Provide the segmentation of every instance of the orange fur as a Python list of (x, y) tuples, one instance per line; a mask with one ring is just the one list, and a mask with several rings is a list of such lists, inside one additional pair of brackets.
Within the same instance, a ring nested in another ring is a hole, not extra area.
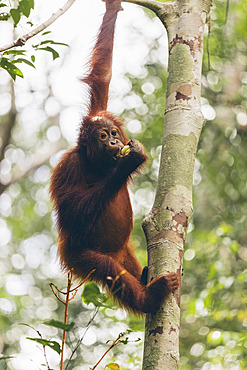
[[(178, 276), (173, 273), (158, 277), (147, 284), (147, 269), (141, 267), (129, 242), (130, 235), (133, 227), (132, 212), (127, 185), (132, 174), (138, 170), (147, 159), (143, 146), (135, 140), (129, 141), (123, 129), (123, 124), (121, 119), (115, 115), (106, 111), (107, 106), (109, 85), (111, 77), (113, 39), (115, 23), (118, 12), (121, 8), (121, 0), (106, 0), (106, 11), (90, 63), (91, 72), (84, 80), (91, 88), (91, 96), (89, 106), (89, 114), (83, 119), (76, 147), (66, 152), (58, 165), (54, 169), (51, 180), (50, 193), (57, 216), (57, 222), (59, 233), (59, 244), (58, 251), (62, 265), (67, 270), (73, 270), (76, 275), (83, 279), (93, 270), (95, 271), (91, 278), (107, 287), (122, 306), (136, 313), (151, 312), (155, 311), (166, 295), (178, 286)], [(130, 145), (130, 152), (126, 156), (121, 156), (121, 148), (126, 144)]]

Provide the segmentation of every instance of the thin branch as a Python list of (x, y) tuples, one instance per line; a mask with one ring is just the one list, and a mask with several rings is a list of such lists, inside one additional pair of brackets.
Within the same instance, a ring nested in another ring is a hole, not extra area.
[[(65, 368), (65, 370), (67, 370), (70, 363), (74, 355), (80, 346), (89, 328), (99, 311), (99, 307), (97, 307), (94, 312), (93, 316), (90, 319), (81, 338), (78, 341), (76, 346), (72, 352), (70, 357)], [(122, 270), (116, 277), (114, 280), (109, 276), (107, 278), (108, 280), (112, 280), (113, 282), (111, 288), (109, 292), (111, 293), (113, 290), (115, 283), (119, 278), (119, 277), (125, 273), (126, 273), (126, 270)], [(109, 350), (113, 347), (123, 334), (120, 334), (119, 336), (113, 343), (103, 356), (98, 363), (99, 363)], [(92, 270), (89, 275), (88, 275), (84, 281), (89, 278), (89, 276), (96, 270)], [(115, 290), (114, 293), (116, 292)], [(97, 363), (96, 366), (98, 365)]]
[(106, 355), (118, 342), (119, 340), (125, 333), (120, 333), (118, 337), (114, 340), (110, 347), (107, 349), (100, 359), (92, 369), (92, 370), (96, 369), (96, 368)]
[(142, 6), (153, 11), (156, 15), (161, 21), (166, 28), (166, 22), (165, 20), (166, 16), (170, 15), (174, 15), (176, 12), (176, 3), (175, 1), (162, 3), (156, 0), (122, 0), (122, 2), (127, 2)]
[[(69, 302), (74, 299), (78, 291), (78, 288), (84, 283), (88, 280), (91, 275), (91, 274), (95, 272), (95, 269), (92, 270), (80, 284), (73, 289), (71, 289), (72, 284), (73, 270), (73, 269), (68, 272), (68, 282), (66, 292), (64, 292), (56, 287), (56, 285), (52, 282), (49, 284), (52, 291), (55, 296), (59, 301), (65, 305), (64, 324), (67, 324), (68, 314)], [(63, 366), (64, 364), (63, 359), (65, 343), (66, 335), (66, 330), (63, 330), (62, 348), (61, 355), (60, 366), (60, 370), (63, 370)], [(84, 337), (87, 331), (89, 326), (93, 320), (96, 315), (98, 310), (90, 320), (85, 331), (83, 336), (82, 337), (78, 342), (76, 348), (72, 353), (71, 358), (76, 351)], [(54, 289), (55, 289), (60, 293), (66, 295), (66, 301), (63, 301), (58, 295), (55, 291)], [(70, 299), (70, 296), (71, 292), (75, 292), (74, 293)]]
[[(46, 348), (45, 345), (42, 345), (43, 349), (43, 352), (46, 364), (47, 369), (49, 370), (51, 369), (49, 365), (46, 352)], [(22, 324), (27, 326), (29, 327), (35, 331), (41, 339), (43, 339), (42, 334), (37, 330), (30, 325), (26, 324)]]
[(229, 8), (230, 0), (227, 0), (226, 5), (226, 16), (225, 20), (224, 33), (224, 39), (226, 36), (227, 28), (229, 13)]
[[(68, 293), (61, 290), (52, 282), (49, 284), (54, 293), (53, 287), (59, 292), (65, 295)], [(54, 294), (56, 295), (55, 292)]]
[[(68, 279), (67, 290), (65, 307), (64, 322), (64, 324), (67, 324), (68, 314), (69, 303), (70, 299), (69, 300), (70, 291), (72, 283), (72, 273), (71, 270), (68, 274)], [(62, 347), (61, 355), (60, 370), (63, 370), (63, 360), (64, 350), (66, 335), (66, 330), (63, 330)], [(73, 299), (76, 293), (77, 293), (76, 291), (72, 298)]]
[(80, 346), (90, 326), (94, 320), (99, 311), (99, 307), (97, 307), (94, 312), (93, 316), (90, 319), (88, 323), (82, 336), (78, 341), (76, 346), (72, 352), (70, 358), (69, 358), (65, 368), (65, 370), (67, 370), (70, 363), (74, 355)]
[(52, 291), (55, 296), (59, 301), (65, 305), (66, 305), (66, 301), (65, 303), (57, 294), (54, 290), (55, 287), (60, 293), (67, 294), (63, 292), (58, 289), (54, 284), (55, 283), (51, 283), (49, 284)]
[(230, 0), (227, 0), (226, 8), (226, 12), (225, 25), (226, 25), (228, 21), (229, 11), (229, 6)]
[[(46, 348), (45, 345), (42, 345), (43, 349), (43, 352), (46, 364), (47, 369), (50, 370), (49, 364), (48, 361), (46, 352)], [(41, 334), (38, 330), (34, 329), (38, 335), (39, 335), (42, 340), (43, 338)]]
[(48, 370), (50, 370), (50, 369), (47, 357), (45, 345), (43, 345), (44, 356), (46, 364)]
[[(97, 270), (95, 269), (91, 270), (90, 272), (81, 283), (74, 288), (70, 290), (70, 294), (71, 293), (78, 290), (89, 278), (93, 272), (94, 273)], [(53, 287), (60, 293), (66, 295), (67, 295), (67, 291), (65, 292), (61, 290), (52, 282), (49, 284), (51, 288), (53, 291), (54, 292)], [(73, 273), (73, 269), (72, 268), (71, 273)], [(56, 294), (56, 293), (53, 294), (57, 295)], [(65, 303), (64, 301), (63, 303)]]
[(0, 47), (0, 52), (19, 46), (20, 47), (24, 46), (29, 39), (41, 32), (53, 23), (71, 7), (76, 0), (68, 0), (66, 4), (56, 12), (52, 14), (52, 16), (46, 21), (28, 33), (20, 37), (16, 40), (4, 46)]
[(86, 277), (79, 285), (74, 288), (70, 290), (70, 293), (76, 290), (76, 292), (79, 288), (81, 286), (88, 280), (91, 275), (92, 274), (97, 270), (95, 269), (91, 270), (90, 272)]
[(122, 0), (122, 2), (127, 2), (142, 6), (147, 8), (155, 12), (156, 14), (162, 9), (166, 6), (166, 3), (162, 3), (158, 1), (154, 0)]

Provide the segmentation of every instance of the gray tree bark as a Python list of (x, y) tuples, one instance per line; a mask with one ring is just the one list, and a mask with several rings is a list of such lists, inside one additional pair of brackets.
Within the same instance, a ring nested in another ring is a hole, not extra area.
[[(142, 5), (154, 11), (166, 28), (168, 36), (169, 48), (168, 73), (166, 96), (165, 118), (163, 144), (156, 195), (152, 210), (143, 222), (143, 228), (147, 239), (148, 255), (149, 280), (158, 275), (174, 271), (181, 273), (184, 245), (190, 218), (192, 214), (192, 191), (194, 164), (197, 147), (203, 122), (200, 99), (201, 95), (201, 71), (203, 51), (203, 38), (204, 28), (210, 10), (211, 0), (176, 0), (171, 3), (163, 3), (153, 0), (127, 0), (127, 1)], [(143, 370), (173, 370), (178, 368), (179, 362), (180, 293), (180, 288), (168, 297), (161, 308), (153, 315), (147, 315), (146, 319)]]

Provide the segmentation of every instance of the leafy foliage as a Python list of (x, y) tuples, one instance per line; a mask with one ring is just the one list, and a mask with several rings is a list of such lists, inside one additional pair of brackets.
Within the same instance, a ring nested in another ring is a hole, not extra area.
[[(28, 57), (28, 54), (30, 54), (30, 50), (20, 50), (17, 48), (3, 51), (2, 58), (0, 54), (0, 67), (7, 71), (11, 77), (15, 80), (17, 76), (23, 78), (23, 73), (15, 64), (19, 63), (23, 63), (34, 68), (35, 56), (31, 54), (31, 62)], [(12, 19), (15, 28), (19, 23), (23, 15), (28, 19), (29, 19), (32, 9), (34, 9), (34, 0), (19, 0), (17, 8), (10, 8), (9, 4), (0, 3), (0, 8), (9, 9), (9, 13), (7, 12), (0, 13), (0, 21), (7, 21)], [(53, 46), (68, 46), (67, 44), (55, 41), (51, 39), (45, 39), (39, 43), (32, 46), (32, 53), (42, 50), (48, 52), (52, 55), (53, 60), (59, 58), (59, 52)], [(46, 31), (41, 34), (43, 38), (50, 33), (50, 31)], [(32, 26), (32, 22), (28, 21), (26, 23)], [(19, 56), (17, 55), (22, 55), (22, 58), (15, 59)], [(20, 45), (21, 44), (25, 43), (25, 39), (24, 42), (20, 41)]]
[(7, 71), (14, 80), (16, 79), (16, 76), (22, 77), (23, 79), (23, 74), (19, 68), (15, 66), (16, 61), (13, 61), (8, 59), (4, 57), (2, 57), (0, 61), (0, 66)]
[[(246, 286), (247, 238), (246, 230), (247, 182), (246, 160), (247, 154), (246, 134), (247, 110), (247, 62), (246, 58), (247, 42), (247, 1), (230, 2), (229, 20), (225, 27), (225, 2), (214, 0), (211, 14), (211, 34), (209, 40), (211, 70), (208, 70), (207, 55), (205, 54), (203, 66), (202, 105), (206, 119), (199, 144), (194, 176), (194, 214), (190, 224), (184, 257), (184, 274), (182, 281), (180, 353), (182, 370), (206, 369), (215, 370), (220, 368), (241, 370), (247, 368), (246, 358), (247, 296)], [(38, 322), (53, 319), (53, 325), (42, 325), (47, 338), (61, 338), (61, 330), (57, 331), (56, 322), (60, 322), (63, 312), (51, 296), (49, 285), (51, 278), (57, 285), (61, 285), (61, 275), (52, 275), (56, 259), (55, 234), (51, 226), (50, 207), (48, 200), (48, 182), (50, 167), (49, 160), (38, 169), (34, 169), (17, 183), (11, 185), (4, 193), (0, 203), (1, 248), (0, 267), (1, 274), (0, 295), (0, 329), (4, 344), (3, 353), (9, 367), (15, 359), (7, 358), (20, 350), (20, 339), (22, 335), (30, 337), (29, 333), (24, 332), (15, 324), (21, 321)], [(151, 208), (156, 184), (164, 119), (166, 72), (164, 66), (159, 63), (158, 40), (152, 40), (152, 49), (138, 78), (128, 73), (127, 79), (132, 88), (120, 99), (126, 104), (122, 116), (126, 120), (130, 137), (135, 137), (147, 147), (150, 160), (141, 177), (137, 179), (131, 189), (135, 212), (133, 242), (144, 265), (146, 261), (146, 242), (141, 229), (142, 219)], [(92, 364), (92, 354), (105, 350), (107, 340), (114, 338), (114, 333), (124, 332), (128, 326), (134, 331), (128, 335), (129, 345), (118, 344), (107, 359), (108, 368), (141, 369), (141, 346), (136, 342), (144, 328), (143, 321), (135, 317), (127, 316), (119, 309), (111, 309), (98, 287), (90, 285), (85, 292), (85, 299), (75, 299), (70, 308), (70, 322), (77, 322), (72, 332), (85, 328), (93, 312), (86, 306), (91, 303), (101, 309), (95, 319), (85, 339), (77, 353), (77, 357), (71, 361), (71, 368), (75, 368), (83, 363), (89, 368)], [(1, 167), (8, 173), (18, 171), (47, 140), (47, 132), (59, 118), (45, 115), (40, 124), (33, 123), (44, 110), (51, 93), (46, 85), (38, 90), (39, 98), (36, 102), (34, 91), (26, 91), (25, 95), (31, 103), (23, 108), (19, 107), (18, 125), (14, 125), (11, 143), (7, 148)], [(16, 50), (16, 54), (5, 54), (6, 62), (24, 57), (23, 50)], [(24, 285), (23, 292), (11, 292), (16, 281)], [(35, 63), (36, 50), (32, 49), (31, 56), (26, 59)], [(69, 145), (62, 136), (60, 143), (63, 148)], [(0, 0), (0, 10), (4, 13), (7, 8)], [(37, 47), (55, 47), (52, 43), (44, 44)], [(1, 129), (7, 115), (0, 117)], [(11, 62), (11, 66), (18, 69), (19, 65)], [(138, 329), (137, 338), (130, 338)], [(71, 331), (72, 344), (76, 343)], [(20, 116), (26, 119), (19, 123)], [(42, 42), (48, 34), (44, 32)]]
[(61, 353), (61, 348), (59, 344), (55, 341), (45, 340), (47, 339), (35, 338), (27, 337), (28, 340), (34, 341), (42, 345), (43, 346), (47, 346), (59, 354)]
[(47, 320), (49, 321), (45, 321), (44, 324), (50, 326), (61, 329), (67, 332), (71, 331), (73, 328), (75, 324), (74, 322), (70, 323), (71, 324), (66, 324), (63, 322), (55, 320)]
[(85, 286), (81, 296), (82, 300), (88, 305), (91, 303), (93, 303), (95, 307), (107, 307), (106, 303), (108, 299), (107, 295), (105, 293), (101, 293), (99, 288), (97, 284), (96, 283), (92, 281), (93, 282), (88, 282)]
[[(0, 20), (7, 20), (11, 17), (14, 23), (14, 27), (16, 27), (20, 21), (22, 15), (28, 18), (30, 15), (31, 10), (34, 9), (34, 0), (20, 0), (18, 3), (18, 7), (16, 8), (11, 8), (9, 11), (9, 13), (1, 13), (0, 16)], [(7, 5), (8, 4), (1, 3), (0, 6), (0, 8), (6, 7)]]
[[(68, 46), (67, 44), (59, 42), (56, 42), (52, 40), (45, 40), (36, 45), (33, 45), (34, 50), (41, 50), (50, 52), (52, 54), (53, 60), (57, 59), (59, 57), (59, 53), (52, 47), (49, 45), (57, 45)], [(46, 32), (43, 35), (48, 33)], [(48, 46), (43, 46), (46, 45)]]

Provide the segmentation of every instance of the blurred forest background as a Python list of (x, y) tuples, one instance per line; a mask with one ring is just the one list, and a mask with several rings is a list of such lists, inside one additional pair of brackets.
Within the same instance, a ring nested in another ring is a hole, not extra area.
[[(227, 25), (226, 20), (226, 0), (214, 0), (211, 12), (211, 34), (205, 41), (202, 87), (202, 107), (205, 121), (198, 149), (194, 175), (194, 213), (190, 224), (184, 255), (184, 275), (182, 281), (180, 351), (182, 370), (247, 369), (247, 141), (247, 0), (231, 0)], [(66, 287), (66, 278), (60, 270), (56, 258), (56, 231), (53, 223), (48, 193), (50, 171), (64, 150), (75, 141), (82, 108), (83, 88), (76, 79), (80, 75), (83, 58), (80, 50), (86, 47), (83, 40), (66, 40), (57, 36), (60, 42), (69, 42), (70, 48), (60, 47), (61, 58), (52, 62), (50, 55), (42, 55), (35, 70), (28, 66), (24, 67), (25, 78), (13, 83), (6, 71), (0, 69), (0, 131), (1, 135), (0, 162), (1, 177), (0, 193), (0, 353), (11, 358), (0, 362), (0, 369), (39, 369), (44, 362), (42, 347), (26, 339), (37, 335), (31, 328), (19, 324), (24, 322), (38, 329), (46, 339), (61, 340), (61, 330), (42, 324), (47, 319), (63, 320), (63, 307), (51, 292), (49, 284), (52, 280), (60, 289)], [(117, 36), (116, 41), (126, 37), (125, 46), (130, 45), (123, 57), (115, 50), (111, 103), (109, 109), (123, 116), (130, 136), (140, 140), (147, 149), (150, 160), (142, 175), (136, 179), (131, 187), (131, 196), (134, 207), (135, 219), (133, 241), (141, 261), (146, 264), (146, 245), (141, 225), (143, 219), (150, 209), (154, 198), (163, 130), (166, 82), (165, 31), (159, 21), (142, 9), (126, 3), (121, 17), (130, 18), (124, 27), (119, 20), (123, 36)], [(114, 340), (121, 331), (131, 328), (128, 345), (120, 344), (112, 350), (102, 364), (116, 362), (124, 369), (141, 369), (142, 341), (135, 341), (143, 336), (144, 320), (127, 314), (117, 307), (101, 308), (90, 326), (70, 367), (76, 370), (87, 370), (94, 365), (108, 347), (107, 340)], [(76, 323), (69, 340), (73, 346), (82, 335), (95, 309), (92, 303), (87, 306), (81, 299), (79, 292), (69, 307), (69, 320)], [(77, 106), (62, 96), (66, 89), (72, 94), (69, 78), (76, 83)], [(51, 368), (58, 368), (59, 355), (48, 348), (47, 354)], [(131, 53), (140, 55), (130, 67)], [(126, 66), (116, 75), (117, 65)], [(71, 56), (78, 55), (75, 68)], [(210, 70), (207, 52), (207, 43), (210, 57)], [(1, 34), (1, 45), (6, 42)], [(83, 17), (89, 17), (86, 9)], [(71, 354), (67, 348), (66, 357)], [(90, 28), (96, 29), (93, 23)]]

